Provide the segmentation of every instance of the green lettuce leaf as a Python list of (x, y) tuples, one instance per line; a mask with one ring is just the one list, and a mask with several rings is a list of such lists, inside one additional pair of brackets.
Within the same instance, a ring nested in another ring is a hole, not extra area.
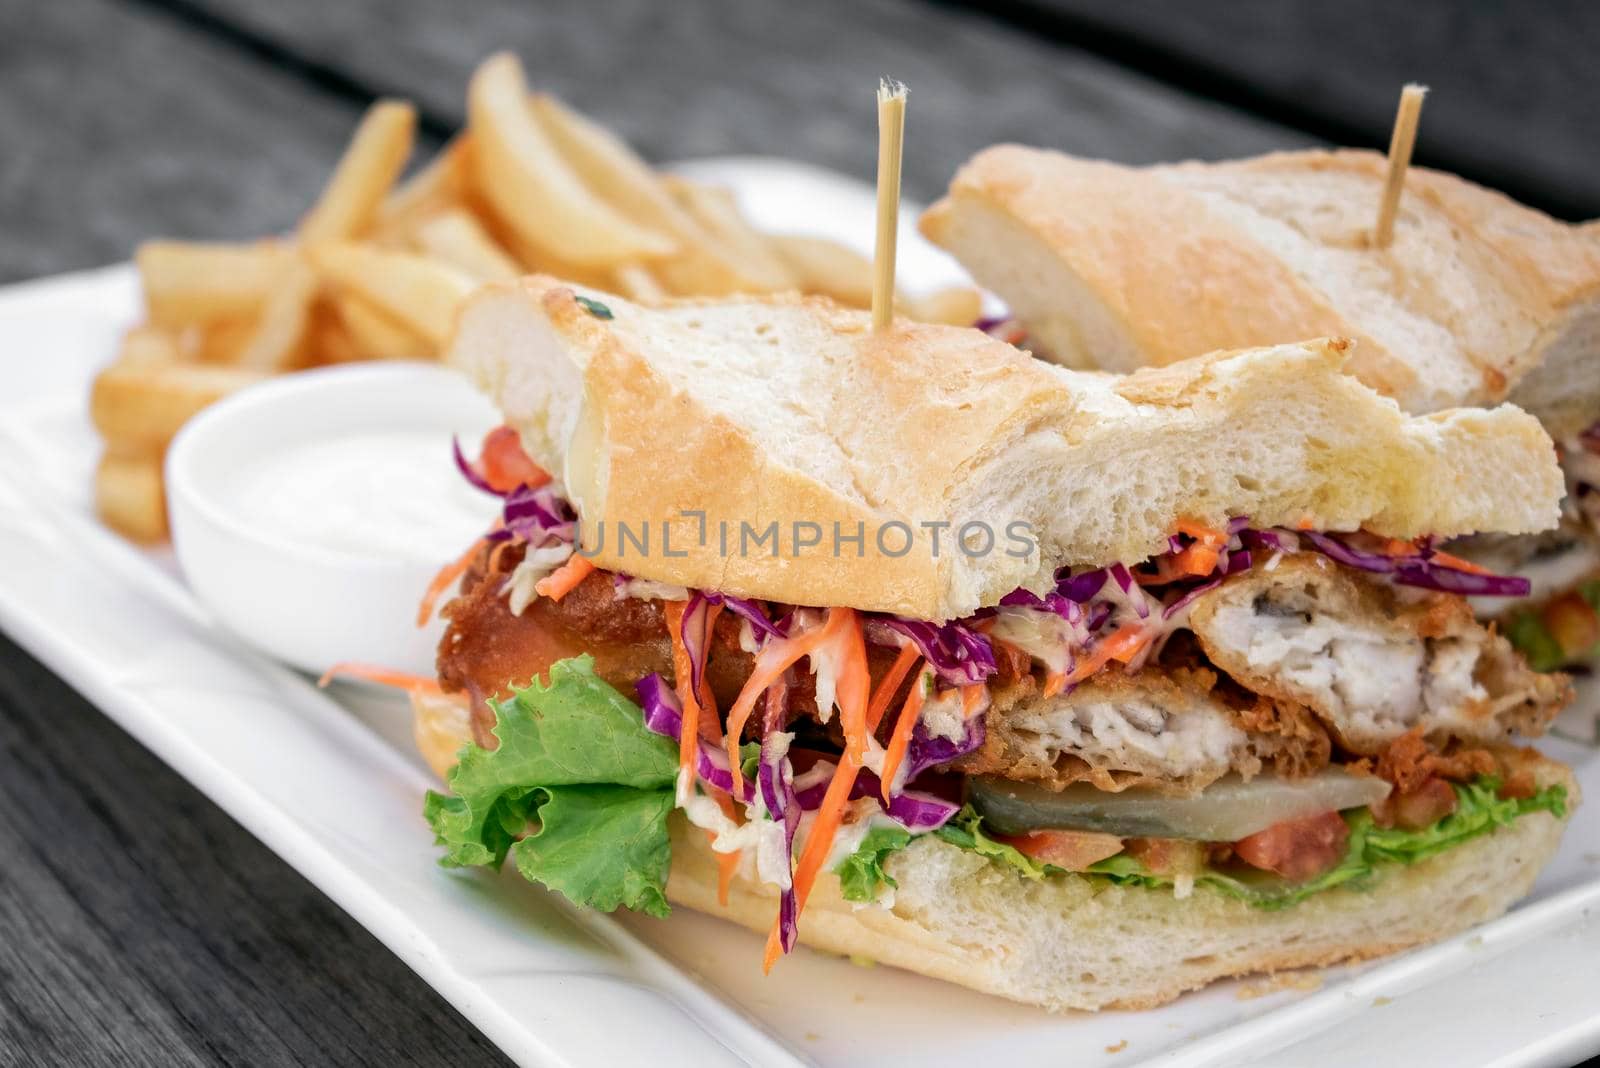
[(580, 785), (536, 790), (541, 799), (535, 815), (540, 828), (511, 847), (514, 861), (522, 876), (563, 894), (572, 901), (606, 912), (623, 907), (662, 917), (670, 912), (664, 889), (671, 861), (667, 819), (675, 803), (672, 790), (643, 790), (617, 785)]
[(856, 851), (834, 868), (840, 881), (842, 897), (853, 902), (871, 902), (876, 900), (883, 885), (896, 889), (898, 884), (883, 868), (884, 861), (891, 855), (906, 847), (912, 839), (911, 833), (900, 827), (875, 827), (865, 835)]
[(980, 815), (969, 805), (965, 806), (943, 826), (932, 833), (949, 843), (990, 858), (997, 862), (1012, 868), (1024, 877), (1035, 880), (1044, 878), (1047, 873), (1062, 870), (1030, 858), (1013, 847), (990, 838), (982, 831)]
[(445, 852), (444, 866), (501, 866), (510, 852), (523, 876), (561, 892), (577, 904), (609, 911), (621, 905), (663, 916), (667, 910), (664, 891), (670, 856), (667, 827), (677, 766), (675, 745), (645, 728), (640, 708), (594, 674), (592, 657), (584, 656), (553, 664), (548, 686), (535, 682), (505, 701), (495, 702), (497, 749), (467, 745), (449, 779), (450, 795), (429, 791), (423, 812)]
[(1371, 828), (1366, 837), (1366, 853), (1370, 860), (1413, 863), (1436, 855), (1464, 842), (1510, 824), (1519, 816), (1536, 811), (1547, 811), (1559, 818), (1566, 816), (1566, 789), (1560, 785), (1553, 785), (1526, 799), (1502, 798), (1498, 796), (1501, 781), (1492, 777), (1482, 777), (1470, 784), (1454, 784), (1458, 802), (1454, 811), (1428, 828), (1417, 830)]

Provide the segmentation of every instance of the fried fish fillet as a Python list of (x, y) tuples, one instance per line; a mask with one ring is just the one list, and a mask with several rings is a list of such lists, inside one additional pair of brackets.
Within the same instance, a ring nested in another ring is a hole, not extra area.
[(1195, 601), (1189, 623), (1208, 660), (1245, 688), (1271, 700), (1306, 705), (1329, 729), (1343, 748), (1362, 754), (1377, 753), (1396, 738), (1419, 725), (1431, 741), (1455, 739), (1478, 744), (1502, 742), (1514, 734), (1538, 735), (1572, 695), (1566, 677), (1533, 672), (1501, 634), (1476, 621), (1465, 598), (1390, 585), (1312, 554), (1298, 554), (1237, 576)]
[(1110, 792), (1136, 785), (1150, 785), (1180, 793), (1194, 793), (1232, 771), (1248, 779), (1267, 766), (1287, 777), (1308, 774), (1328, 764), (1331, 745), (1327, 734), (1312, 716), (1293, 704), (1259, 698), (1219, 682), (1216, 673), (1200, 668), (1148, 667), (1135, 674), (1107, 671), (1056, 697), (1044, 698), (1028, 685), (997, 694), (988, 715), (985, 745), (957, 766), (964, 774), (991, 774), (1036, 782), (1057, 789), (1083, 780)]

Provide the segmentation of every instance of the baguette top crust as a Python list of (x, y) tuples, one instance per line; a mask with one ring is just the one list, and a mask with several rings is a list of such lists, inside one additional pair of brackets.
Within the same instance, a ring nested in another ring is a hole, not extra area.
[[(582, 299), (567, 283), (539, 276), (483, 289), (465, 305), (446, 358), (489, 391), (534, 458), (560, 474), (581, 518), (581, 542), (598, 566), (658, 581), (793, 604), (845, 606), (935, 620), (961, 617), (1021, 586), (1044, 589), (1058, 567), (1135, 562), (1160, 551), (1179, 516), (1214, 523), (1245, 514), (1260, 526), (1309, 523), (1326, 530), (1370, 529), (1392, 537), (1541, 530), (1555, 524), (1563, 485), (1553, 447), (1535, 420), (1513, 407), (1412, 417), (1341, 371), (1349, 342), (1326, 340), (1212, 355), (1126, 376), (1075, 372), (1042, 363), (976, 330), (904, 322), (875, 335), (868, 316), (821, 299), (786, 296), (674, 302), (646, 308), (602, 292)], [(993, 546), (974, 528), (964, 552), (953, 544), (963, 526), (976, 523), (993, 533)], [(809, 523), (822, 544), (800, 550), (792, 527)], [(651, 534), (648, 550), (619, 537), (620, 524)], [(778, 542), (741, 540), (743, 527), (759, 535), (778, 524)]]
[(1070, 365), (1120, 371), (1172, 362), (1210, 350), (1279, 343), (1323, 334), (1357, 339), (1349, 371), (1413, 412), (1521, 401), (1561, 436), (1600, 416), (1600, 334), (1600, 240), (1593, 228), (1573, 227), (1453, 175), (1410, 167), (1393, 243), (1374, 249), (1370, 239), (1387, 163), (1383, 154), (1357, 150), (1280, 152), (1246, 160), (1133, 168), (1015, 145), (999, 145), (979, 153), (959, 171), (946, 197), (923, 215), (922, 232), (960, 258), (981, 282), (999, 294), (1055, 357)]

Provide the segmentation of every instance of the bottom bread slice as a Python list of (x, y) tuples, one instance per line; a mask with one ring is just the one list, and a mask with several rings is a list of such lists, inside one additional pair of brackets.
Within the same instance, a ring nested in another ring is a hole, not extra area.
[[(1118, 885), (1101, 878), (1061, 873), (1036, 881), (928, 835), (891, 857), (885, 868), (898, 884), (889, 907), (845, 902), (834, 875), (822, 874), (800, 919), (801, 942), (825, 951), (862, 957), (1051, 1010), (1154, 1007), (1221, 978), (1366, 959), (1434, 941), (1498, 916), (1526, 893), (1557, 847), (1565, 821), (1537, 811), (1489, 834), (1412, 865), (1383, 864), (1361, 889), (1333, 888), (1280, 911), (1263, 910), (1202, 886), (1180, 901), (1171, 890)], [(735, 878), (726, 908), (717, 901), (717, 864), (704, 835), (675, 816), (669, 897), (673, 902), (763, 931), (771, 927), (777, 904), (775, 887)], [(1569, 770), (1544, 760), (1537, 778), (1567, 784), (1571, 808), (1579, 798)]]

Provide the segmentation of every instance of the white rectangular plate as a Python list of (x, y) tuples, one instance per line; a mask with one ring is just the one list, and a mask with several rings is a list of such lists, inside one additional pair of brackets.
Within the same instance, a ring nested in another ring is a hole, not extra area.
[[(185, 588), (167, 554), (137, 551), (103, 529), (91, 514), (90, 476), (98, 445), (86, 417), (87, 382), (139, 311), (132, 269), (119, 267), (0, 290), (0, 626), (337, 901), (521, 1064), (852, 1064), (938, 1066), (975, 1064), (1338, 1064), (1385, 1062), (1518, 1065), (1572, 1064), (1600, 1047), (1600, 803), (1580, 809), (1559, 855), (1528, 900), (1504, 919), (1449, 942), (1364, 968), (1328, 970), (1317, 989), (1224, 983), (1153, 1012), (1051, 1015), (911, 975), (801, 951), (762, 979), (760, 937), (681, 909), (668, 921), (582, 913), (516, 877), (443, 871), (419, 810), (430, 777), (411, 750), (407, 712), (397, 703), (351, 688), (332, 697), (217, 630)], [(814, 218), (857, 246), (870, 239), (871, 191), (839, 176), (769, 160), (699, 162), (683, 169), (733, 185), (763, 227), (798, 231)], [(908, 239), (902, 276), (917, 290), (961, 277), (930, 248)], [(1600, 799), (1600, 753), (1553, 739), (1545, 751), (1574, 764), (1589, 796)]]

